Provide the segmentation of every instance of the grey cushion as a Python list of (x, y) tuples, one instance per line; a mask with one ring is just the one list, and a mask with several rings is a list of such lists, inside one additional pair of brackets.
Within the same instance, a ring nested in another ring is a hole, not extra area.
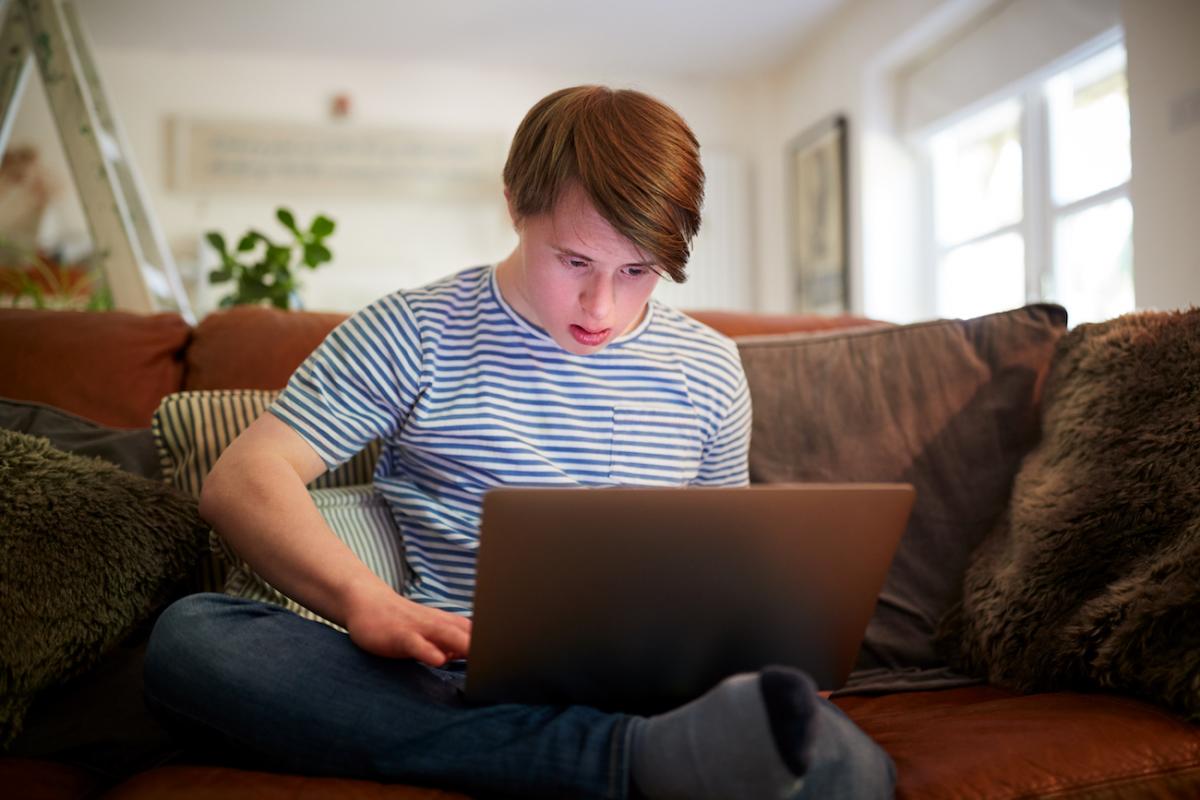
[(85, 456), (94, 456), (114, 464), (131, 473), (156, 480), (161, 479), (161, 468), (151, 429), (120, 429), (112, 428), (52, 406), (36, 402), (0, 398), (0, 428), (47, 438), (56, 449)]
[(949, 671), (933, 647), (937, 623), (959, 594), (968, 556), (1003, 512), (1019, 462), (1037, 440), (1039, 391), (1056, 342), (1065, 331), (1066, 312), (1059, 306), (1036, 305), (970, 320), (943, 320), (888, 328), (819, 335), (791, 335), (743, 339), (738, 342), (755, 409), (749, 468), (752, 482), (904, 481), (916, 485), (917, 502), (870, 624), (849, 690), (893, 690), (952, 685), (967, 680)]

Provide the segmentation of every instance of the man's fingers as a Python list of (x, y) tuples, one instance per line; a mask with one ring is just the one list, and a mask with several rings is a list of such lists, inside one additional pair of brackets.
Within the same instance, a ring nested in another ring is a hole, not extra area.
[(432, 630), (427, 636), (444, 650), (460, 658), (465, 657), (469, 653), (470, 639), (469, 632), (454, 627), (442, 625)]
[(389, 658), (410, 658), (433, 667), (440, 667), (453, 657), (465, 657), (470, 645), (471, 622), (469, 618), (437, 609), (427, 608), (396, 596), (395, 612), (376, 618), (366, 617), (355, 620), (348, 626), (356, 644), (369, 652)]
[(424, 638), (450, 655), (461, 658), (467, 655), (470, 645), (470, 632), (440, 615), (426, 621), (421, 631)]
[(441, 649), (419, 634), (412, 632), (404, 637), (404, 645), (408, 655), (414, 659), (433, 667), (439, 667), (445, 664), (447, 660), (447, 654)]

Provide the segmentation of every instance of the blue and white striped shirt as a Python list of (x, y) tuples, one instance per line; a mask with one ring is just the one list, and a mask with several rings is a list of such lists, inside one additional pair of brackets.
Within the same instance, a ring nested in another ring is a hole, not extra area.
[(270, 411), (298, 432), (332, 469), (378, 437), (384, 445), (374, 479), (403, 533), (413, 579), (405, 592), (415, 601), (462, 614), (471, 612), (482, 495), (495, 486), (745, 485), (751, 417), (749, 391), (734, 342), (698, 322), (653, 300), (639, 325), (593, 355), (575, 355), (561, 349), (545, 331), (517, 314), (502, 298), (491, 266), (468, 269), (420, 289), (398, 291), (379, 299), (341, 324), (297, 370)]

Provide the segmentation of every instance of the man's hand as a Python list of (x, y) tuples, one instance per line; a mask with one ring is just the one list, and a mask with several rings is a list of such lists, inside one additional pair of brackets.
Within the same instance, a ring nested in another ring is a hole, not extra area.
[(394, 658), (412, 658), (433, 667), (443, 666), (449, 660), (466, 657), (469, 651), (471, 622), (468, 618), (415, 603), (386, 588), (382, 590), (374, 588), (353, 596), (347, 603), (345, 625), (353, 642), (362, 649), (379, 656)]

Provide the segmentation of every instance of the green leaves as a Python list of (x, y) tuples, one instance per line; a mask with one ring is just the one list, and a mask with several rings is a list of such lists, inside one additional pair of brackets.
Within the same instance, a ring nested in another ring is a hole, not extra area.
[(293, 253), (298, 251), (300, 264), (312, 269), (332, 260), (332, 254), (324, 241), (335, 229), (335, 222), (323, 215), (317, 215), (305, 231), (300, 229), (290, 209), (281, 207), (276, 210), (276, 219), (291, 233), (293, 241), (278, 245), (256, 229), (251, 229), (239, 239), (235, 253), (229, 253), (224, 237), (216, 231), (207, 233), (205, 238), (221, 258), (221, 267), (209, 272), (208, 279), (213, 284), (236, 281), (233, 292), (220, 299), (220, 308), (227, 308), (235, 305), (265, 303), (281, 309), (300, 307), (298, 292), (300, 286), (293, 273)]
[(331, 253), (323, 244), (310, 244), (304, 246), (304, 263), (309, 267), (314, 269), (323, 263), (330, 261), (333, 258)]
[(239, 243), (237, 248), (238, 252), (247, 252), (253, 249), (259, 241), (270, 242), (264, 236), (256, 231), (252, 230), (243, 236)]
[(332, 234), (335, 228), (335, 223), (328, 218), (322, 215), (318, 215), (313, 221), (310, 227), (310, 232), (314, 237), (323, 238)]
[(293, 214), (287, 209), (282, 207), (277, 209), (276, 216), (279, 221), (290, 231), (297, 236), (301, 236), (296, 226)]

